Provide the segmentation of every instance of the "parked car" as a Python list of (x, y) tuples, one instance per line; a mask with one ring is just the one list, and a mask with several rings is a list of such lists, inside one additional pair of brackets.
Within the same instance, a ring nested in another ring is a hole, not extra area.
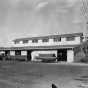
[(41, 60), (41, 62), (55, 62), (57, 60), (57, 56), (56, 58), (55, 54), (38, 54), (40, 55), (36, 57), (37, 60)]

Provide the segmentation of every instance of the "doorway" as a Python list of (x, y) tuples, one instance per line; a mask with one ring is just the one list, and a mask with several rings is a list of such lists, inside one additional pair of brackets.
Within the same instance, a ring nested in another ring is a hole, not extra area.
[(32, 51), (28, 50), (27, 53), (27, 61), (31, 61), (31, 57), (32, 59), (31, 55)]
[(59, 49), (57, 52), (57, 61), (67, 61), (67, 50), (65, 49)]

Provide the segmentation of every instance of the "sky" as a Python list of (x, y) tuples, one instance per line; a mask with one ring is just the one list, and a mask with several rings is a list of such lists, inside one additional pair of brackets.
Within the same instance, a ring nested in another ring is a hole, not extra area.
[[(30, 37), (35, 36), (40, 36), (56, 34), (71, 33), (82, 32), (86, 32), (86, 26), (85, 24), (87, 17), (86, 13), (87, 9), (86, 7), (83, 7), (83, 3), (82, 2), (83, 0), (0, 0), (0, 46), (9, 46), (11, 41), (16, 38)], [(86, 1), (86, 0), (83, 1), (87, 2)]]

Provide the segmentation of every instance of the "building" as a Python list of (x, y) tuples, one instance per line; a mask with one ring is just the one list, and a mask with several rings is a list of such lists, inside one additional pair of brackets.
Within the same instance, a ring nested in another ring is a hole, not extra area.
[[(71, 33), (73, 34), (68, 34), (56, 35), (42, 36), (38, 37), (24, 38), (19, 38), (12, 41), (12, 47), (6, 48), (5, 47), (0, 49), (1, 53), (2, 51), (5, 52), (5, 57), (6, 55), (9, 59), (9, 56), (11, 59), (11, 57), (15, 59), (18, 58), (20, 59), (25, 58), (25, 60), (32, 61), (37, 61), (39, 60), (38, 57), (46, 55), (51, 55), (49, 56), (53, 55), (57, 58), (56, 61), (61, 61), (72, 62), (77, 61), (76, 59), (78, 58), (77, 53), (78, 53), (77, 50), (80, 45), (83, 44), (83, 33)], [(76, 51), (76, 55), (75, 53)]]

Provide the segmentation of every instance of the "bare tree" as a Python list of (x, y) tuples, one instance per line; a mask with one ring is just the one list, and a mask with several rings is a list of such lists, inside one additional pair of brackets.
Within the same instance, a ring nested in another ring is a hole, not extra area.
[(85, 19), (84, 20), (84, 21), (86, 28), (86, 32), (88, 36), (88, 0), (80, 0), (81, 5), (80, 6), (80, 14), (81, 18)]

